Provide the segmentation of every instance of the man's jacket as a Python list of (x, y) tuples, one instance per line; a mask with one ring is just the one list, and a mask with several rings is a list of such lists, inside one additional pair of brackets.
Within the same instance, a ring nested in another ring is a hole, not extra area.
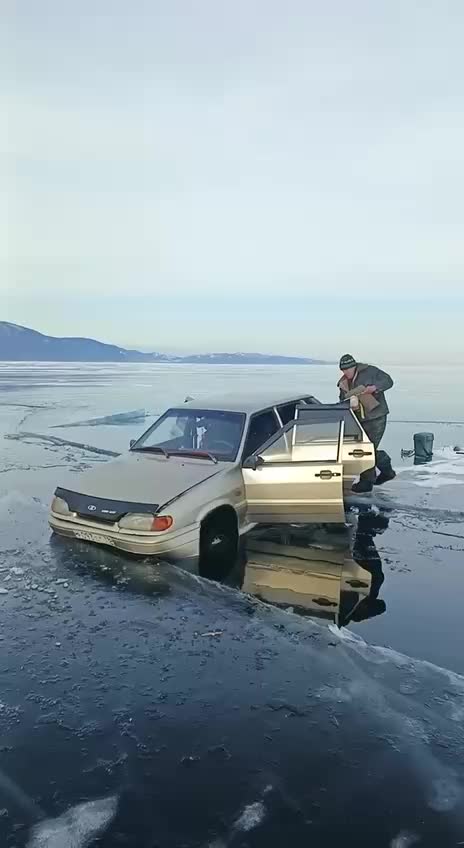
[[(353, 395), (358, 396), (362, 408), (360, 417), (366, 420), (384, 417), (389, 414), (389, 409), (384, 393), (393, 386), (393, 381), (389, 374), (378, 368), (372, 365), (359, 363), (353, 379), (350, 383), (344, 375), (337, 384), (340, 391), (340, 401), (345, 400)], [(361, 388), (374, 385), (377, 387), (377, 392), (373, 395), (363, 394)]]

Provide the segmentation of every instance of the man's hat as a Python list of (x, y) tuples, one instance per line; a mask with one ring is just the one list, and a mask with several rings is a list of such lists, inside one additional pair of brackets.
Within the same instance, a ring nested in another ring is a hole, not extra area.
[(341, 357), (339, 365), (341, 371), (357, 367), (357, 362), (351, 354), (346, 354)]

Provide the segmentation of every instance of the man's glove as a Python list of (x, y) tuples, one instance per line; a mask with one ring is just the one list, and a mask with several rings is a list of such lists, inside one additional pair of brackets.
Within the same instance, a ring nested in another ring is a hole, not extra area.
[(357, 387), (353, 389), (352, 389), (345, 394), (345, 399), (352, 399), (350, 398), (355, 397), (357, 398), (362, 395), (366, 393), (366, 386), (362, 385), (361, 385)]

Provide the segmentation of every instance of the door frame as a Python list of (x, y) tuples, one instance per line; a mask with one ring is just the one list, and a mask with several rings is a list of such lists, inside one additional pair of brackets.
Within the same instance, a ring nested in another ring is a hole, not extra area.
[[(296, 434), (296, 428), (298, 423), (298, 418), (290, 421), (276, 432), (249, 456), (243, 456), (241, 466), (250, 468), (250, 465), (245, 465), (245, 463), (255, 457), (258, 458), (260, 454), (273, 444), (280, 436), (284, 436), (286, 440), (287, 433), (293, 429), (295, 432), (291, 438), (291, 445), (293, 446)], [(343, 440), (344, 439), (345, 423), (344, 416), (339, 417), (325, 423), (339, 423), (342, 427), (342, 434), (340, 439), (340, 430), (338, 437), (338, 443), (337, 460), (328, 460), (326, 464), (337, 462), (342, 462)], [(308, 464), (316, 462), (319, 464), (325, 464), (325, 461), (322, 462), (318, 461), (294, 460), (294, 462), (308, 462)], [(319, 410), (326, 405), (318, 404), (313, 407)], [(302, 405), (301, 408), (306, 411), (312, 407)], [(297, 404), (297, 410), (300, 408)]]
[[(344, 467), (344, 477), (348, 485), (356, 477), (368, 470), (375, 467), (375, 449), (361, 422), (351, 409), (349, 400), (333, 404), (324, 404), (311, 410), (314, 414), (319, 409), (321, 413), (327, 412), (329, 420), (343, 420), (345, 424), (344, 447), (342, 454), (342, 460)], [(308, 407), (301, 405), (296, 410), (297, 417), (301, 411), (306, 418), (309, 411)]]

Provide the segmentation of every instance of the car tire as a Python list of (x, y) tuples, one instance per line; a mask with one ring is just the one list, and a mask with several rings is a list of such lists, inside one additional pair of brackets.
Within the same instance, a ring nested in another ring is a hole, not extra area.
[(210, 517), (202, 524), (200, 535), (200, 557), (199, 570), (200, 576), (217, 581), (223, 580), (231, 571), (236, 564), (238, 553), (238, 534), (237, 521), (232, 512), (225, 512)]

